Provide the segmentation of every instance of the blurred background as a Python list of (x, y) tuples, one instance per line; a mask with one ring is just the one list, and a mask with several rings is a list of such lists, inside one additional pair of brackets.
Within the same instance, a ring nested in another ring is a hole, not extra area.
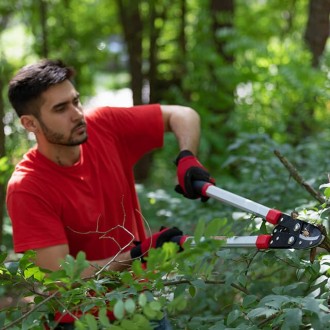
[[(0, 245), (2, 251), (11, 251), (11, 228), (4, 204), (6, 183), (16, 163), (34, 142), (33, 137), (26, 135), (7, 100), (7, 85), (13, 74), (22, 66), (44, 58), (61, 59), (77, 70), (75, 83), (85, 107), (100, 105), (126, 106), (149, 103), (178, 104), (189, 106), (197, 110), (202, 119), (202, 136), (199, 158), (217, 180), (217, 185), (254, 200), (285, 211), (302, 208), (315, 203), (312, 197), (294, 181), (273, 152), (277, 148), (296, 167), (308, 184), (317, 188), (328, 181), (329, 140), (330, 136), (329, 70), (330, 58), (328, 41), (330, 0), (176, 0), (0, 0), (0, 133), (0, 215)], [(153, 225), (177, 223), (187, 231), (192, 230), (199, 216), (209, 219), (225, 216), (235, 220), (234, 211), (211, 201), (206, 205), (183, 199), (172, 191), (176, 181), (173, 161), (178, 151), (174, 138), (169, 136), (166, 141), (166, 148), (146, 156), (135, 168), (142, 208), (145, 218)], [(254, 231), (249, 222), (230, 221), (226, 228), (237, 234)]]

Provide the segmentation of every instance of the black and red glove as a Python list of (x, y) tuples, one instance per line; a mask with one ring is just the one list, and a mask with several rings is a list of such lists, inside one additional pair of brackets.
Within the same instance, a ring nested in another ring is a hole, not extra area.
[(162, 246), (165, 242), (176, 242), (172, 240), (175, 237), (180, 237), (184, 234), (181, 230), (176, 227), (168, 228), (164, 228), (162, 227), (160, 231), (147, 238), (142, 242), (137, 244), (136, 246), (132, 248), (130, 252), (131, 256), (132, 259), (141, 258), (147, 256), (148, 252), (151, 248), (158, 248)]
[(175, 191), (183, 195), (187, 198), (191, 199), (195, 199), (200, 198), (204, 202), (208, 200), (208, 197), (202, 196), (194, 189), (193, 184), (194, 181), (200, 181), (209, 182), (215, 185), (215, 180), (211, 177), (208, 171), (198, 160), (191, 151), (187, 150), (181, 151), (176, 159), (175, 163), (177, 166), (177, 176), (179, 184), (175, 187)]
[(188, 238), (189, 240), (189, 236), (187, 235), (178, 235), (180, 236), (176, 236), (171, 238), (171, 242), (173, 242), (177, 244), (178, 246), (179, 244), (180, 250), (178, 251), (183, 251), (183, 246), (185, 242), (186, 242)]

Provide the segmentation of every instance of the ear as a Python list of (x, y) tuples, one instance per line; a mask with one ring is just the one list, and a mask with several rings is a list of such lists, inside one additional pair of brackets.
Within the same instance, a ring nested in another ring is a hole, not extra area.
[(38, 121), (35, 116), (31, 115), (22, 115), (20, 118), (21, 123), (24, 128), (29, 132), (36, 133), (38, 130), (39, 124), (38, 126)]

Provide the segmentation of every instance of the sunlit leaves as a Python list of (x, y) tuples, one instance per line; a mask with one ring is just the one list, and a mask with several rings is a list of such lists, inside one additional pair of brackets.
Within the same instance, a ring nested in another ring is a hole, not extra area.
[(70, 255), (66, 256), (65, 261), (61, 264), (62, 268), (66, 273), (71, 280), (73, 282), (81, 278), (81, 274), (83, 270), (89, 267), (89, 263), (86, 261), (84, 252), (79, 252), (76, 258), (74, 258)]

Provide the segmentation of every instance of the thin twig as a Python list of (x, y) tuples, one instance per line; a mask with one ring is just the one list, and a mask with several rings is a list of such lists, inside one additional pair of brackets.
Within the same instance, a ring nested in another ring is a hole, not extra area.
[[(177, 280), (173, 281), (163, 282), (164, 286), (170, 286), (182, 284), (192, 284), (190, 280), (184, 279), (180, 279), (182, 280)], [(231, 283), (231, 286), (236, 289), (248, 295), (249, 293), (249, 291), (245, 288), (237, 284), (233, 283)], [(214, 281), (216, 280), (205, 280), (204, 283), (210, 285), (208, 284), (217, 285), (224, 284), (227, 282), (223, 280)]]
[(299, 184), (310, 194), (318, 201), (322, 204), (326, 202), (323, 196), (304, 180), (302, 176), (299, 174), (297, 170), (289, 160), (281, 154), (279, 150), (274, 150), (274, 153), (279, 159), (282, 163), (287, 169), (291, 175), (296, 181)]
[(26, 318), (31, 314), (36, 311), (36, 310), (47, 302), (51, 300), (56, 297), (56, 295), (60, 292), (56, 291), (42, 301), (33, 308), (14, 321), (8, 324), (1, 329), (1, 330), (5, 330), (9, 329), (15, 325), (19, 323)]

